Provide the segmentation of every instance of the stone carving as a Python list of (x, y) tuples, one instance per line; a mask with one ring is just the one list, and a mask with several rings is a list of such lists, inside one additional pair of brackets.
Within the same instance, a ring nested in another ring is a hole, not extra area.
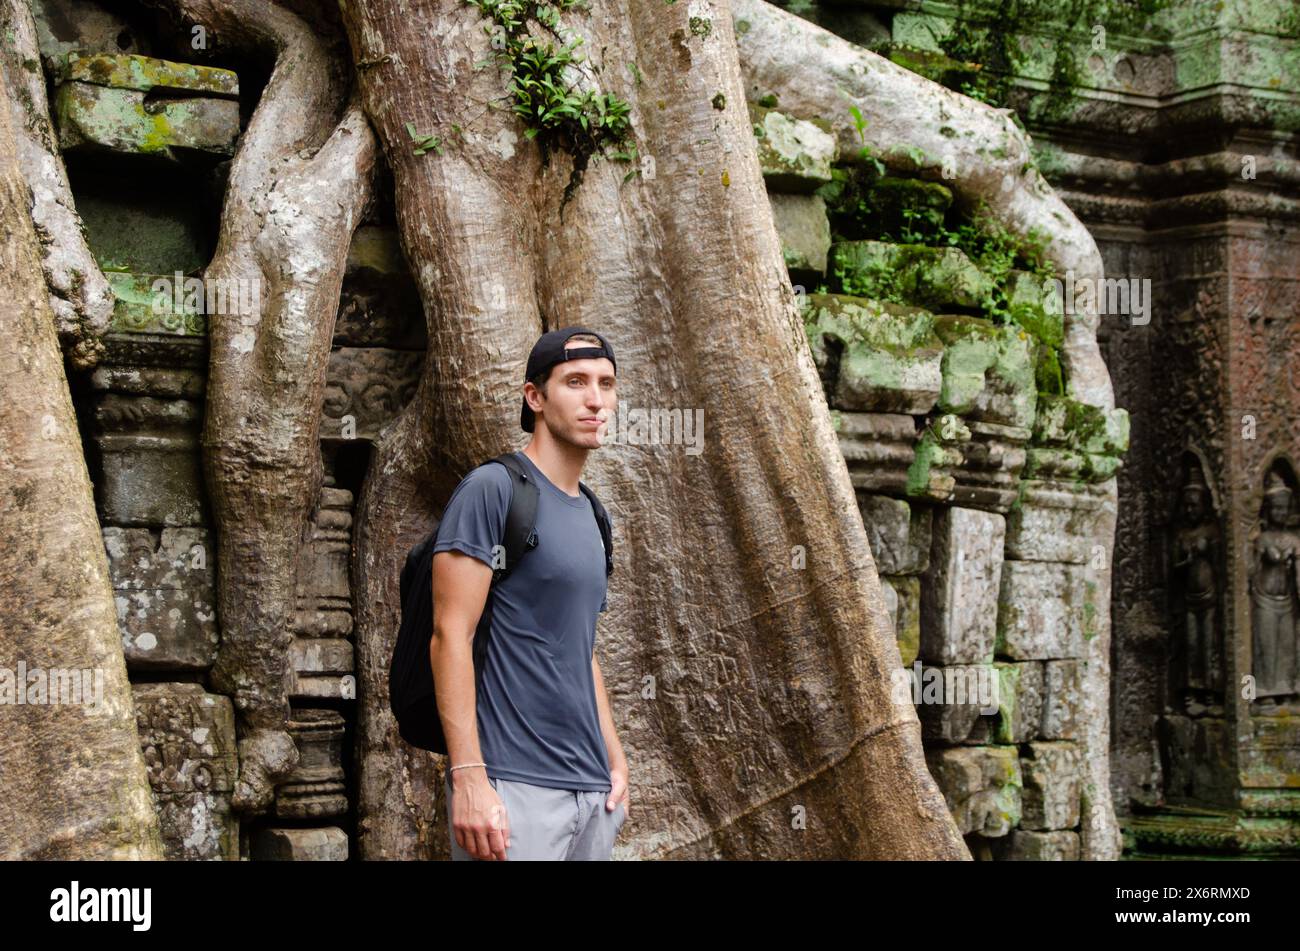
[(109, 391), (93, 393), (89, 432), (95, 451), (91, 461), (102, 523), (126, 527), (199, 526), (207, 524), (199, 442), (203, 408), (197, 400), (174, 399)]
[(1289, 526), (1292, 513), (1293, 491), (1277, 471), (1272, 470), (1266, 480), (1262, 530), (1254, 543), (1250, 587), (1252, 615), (1253, 670), (1257, 698), (1265, 699), (1297, 693), (1297, 553), (1300, 548), (1300, 538)]
[(145, 683), (132, 685), (138, 732), (159, 818), (167, 860), (227, 860), (237, 858), (239, 823), (229, 804), (237, 768), (234, 711), (229, 697), (207, 693), (198, 683)]
[(1181, 628), (1181, 672), (1183, 686), (1190, 691), (1209, 691), (1220, 695), (1224, 684), (1222, 627), (1218, 622), (1218, 607), (1220, 590), (1218, 529), (1210, 503), (1209, 492), (1199, 462), (1188, 463), (1181, 494), (1180, 527), (1175, 534), (1171, 584), (1177, 606), (1176, 625)]
[(322, 440), (332, 442), (376, 438), (380, 430), (392, 420), (412, 398), (417, 387), (423, 354), (417, 351), (343, 347), (331, 350), (323, 408), (321, 431)]
[(313, 820), (346, 814), (348, 804), (344, 780), (342, 743), (345, 729), (344, 716), (336, 711), (323, 709), (295, 709), (289, 722), (289, 729), (300, 754), (299, 763), (287, 779), (276, 788), (275, 814), (278, 818)]

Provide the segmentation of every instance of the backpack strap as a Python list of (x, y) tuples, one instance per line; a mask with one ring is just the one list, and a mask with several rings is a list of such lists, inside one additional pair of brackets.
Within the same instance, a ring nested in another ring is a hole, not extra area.
[(540, 492), (539, 488), (513, 453), (507, 453), (487, 461), (483, 465), (495, 463), (503, 465), (511, 475), (512, 491), (504, 530), (505, 566), (494, 569), (488, 596), (477, 626), (472, 648), (477, 686), (485, 666), (494, 602), (493, 591), (510, 574), (525, 554), (537, 545), (538, 541), (535, 529)]
[(488, 463), (500, 463), (512, 474), (512, 494), (504, 530), (505, 566), (494, 570), (492, 585), (498, 584), (510, 574), (527, 551), (535, 548), (538, 542), (535, 530), (540, 491), (538, 487), (514, 453), (506, 453), (492, 459)]
[(612, 527), (611, 520), (606, 510), (594, 493), (585, 483), (579, 482), (580, 488), (590, 501), (597, 520), (605, 552), (606, 568), (606, 575), (611, 575), (614, 567), (613, 556)]

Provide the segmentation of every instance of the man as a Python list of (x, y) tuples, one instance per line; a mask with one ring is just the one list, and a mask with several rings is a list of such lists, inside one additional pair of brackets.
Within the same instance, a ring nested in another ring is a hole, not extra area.
[(483, 465), (472, 471), (455, 489), (440, 524), (433, 562), (434, 631), (430, 649), (439, 709), (448, 749), (447, 797), (453, 859), (608, 860), (629, 808), (628, 770), (594, 650), (596, 614), (607, 609), (605, 555), (595, 514), (578, 481), (590, 450), (601, 446), (616, 401), (614, 352), (602, 336), (579, 326), (544, 333), (534, 346), (527, 365), (520, 425), (534, 436), (518, 456), (539, 490), (535, 546), (495, 589), (487, 654), (477, 695), (471, 643), (493, 578), (493, 553), (502, 551), (513, 476), (501, 465)]

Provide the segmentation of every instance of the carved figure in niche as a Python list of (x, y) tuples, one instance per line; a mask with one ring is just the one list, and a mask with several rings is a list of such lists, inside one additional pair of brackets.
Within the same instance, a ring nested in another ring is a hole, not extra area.
[(1190, 691), (1222, 692), (1224, 683), (1224, 655), (1221, 630), (1218, 619), (1219, 579), (1218, 533), (1207, 486), (1199, 462), (1189, 462), (1181, 493), (1180, 526), (1174, 541), (1174, 589), (1180, 593), (1183, 630), (1182, 644), (1184, 685)]
[(1262, 699), (1295, 693), (1297, 689), (1297, 555), (1300, 551), (1300, 538), (1289, 528), (1293, 491), (1278, 472), (1271, 470), (1266, 480), (1262, 530), (1255, 544), (1250, 586), (1252, 611), (1253, 669), (1257, 697)]

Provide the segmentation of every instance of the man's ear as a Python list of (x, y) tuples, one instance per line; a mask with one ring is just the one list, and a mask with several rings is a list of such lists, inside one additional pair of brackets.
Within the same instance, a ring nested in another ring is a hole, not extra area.
[(532, 382), (527, 382), (524, 387), (524, 396), (530, 408), (535, 412), (543, 407), (544, 397), (540, 390)]

